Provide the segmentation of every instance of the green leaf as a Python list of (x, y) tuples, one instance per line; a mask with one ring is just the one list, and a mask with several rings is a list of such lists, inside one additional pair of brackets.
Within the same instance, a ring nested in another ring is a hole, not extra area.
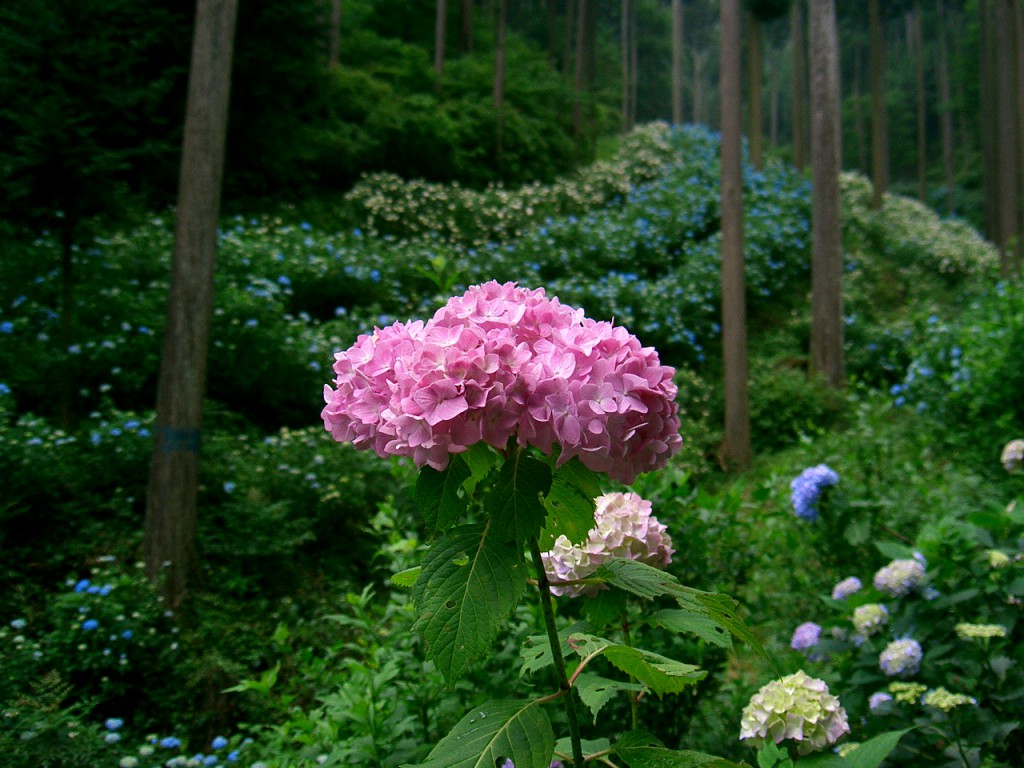
[(498, 633), (502, 619), (512, 611), (521, 599), (526, 586), (526, 570), (522, 563), (520, 550), (494, 538), (487, 525), (466, 525), (453, 529), (434, 544), (425, 557), (420, 576), (415, 585), (413, 599), (420, 613), (413, 628), (422, 632), (427, 645), (427, 653), (450, 684), (471, 662), (487, 653)]
[(587, 468), (575, 457), (555, 471), (550, 490), (544, 500), (548, 515), (546, 525), (540, 536), (541, 549), (548, 550), (560, 535), (565, 535), (571, 543), (577, 544), (583, 542), (594, 525), (595, 499), (601, 492), (598, 474)]
[(647, 599), (653, 599), (654, 597), (674, 594), (674, 589), (680, 585), (675, 577), (652, 566), (633, 560), (621, 558), (612, 558), (597, 569), (591, 576), (603, 579), (610, 585)]
[(624, 735), (615, 745), (614, 753), (630, 768), (750, 768), (744, 763), (739, 764), (714, 756), (687, 750), (671, 750), (664, 747), (659, 740), (645, 732), (631, 732)]
[(682, 663), (654, 653), (611, 642), (605, 639), (581, 633), (570, 637), (569, 644), (582, 658), (598, 653), (606, 658), (610, 663), (621, 671), (634, 677), (658, 696), (668, 693), (677, 693), (703, 679), (708, 673), (696, 666)]
[(736, 610), (738, 604), (730, 597), (724, 594), (704, 592), (690, 587), (679, 585), (673, 592), (679, 606), (685, 610), (707, 616), (724, 629), (748, 645), (759, 655), (767, 661), (777, 675), (779, 674), (775, 664), (763, 646), (739, 616)]
[(555, 741), (549, 718), (537, 701), (498, 700), (489, 702), (472, 710), (434, 748), (417, 768), (493, 768), (510, 758), (517, 768), (548, 768), (553, 754)]
[(582, 673), (574, 683), (582, 701), (591, 711), (594, 717), (594, 723), (596, 726), (599, 710), (619, 692), (638, 692), (644, 690), (642, 685), (609, 679), (589, 673)]
[[(591, 755), (598, 752), (606, 752), (610, 747), (610, 741), (606, 738), (598, 739), (581, 739), (581, 745), (584, 756)], [(555, 749), (555, 755), (561, 755), (570, 756), (572, 753), (571, 737), (564, 737), (556, 742)]]
[(422, 566), (416, 566), (393, 574), (390, 578), (391, 583), (399, 587), (410, 588), (414, 586), (422, 570)]
[(647, 622), (675, 633), (688, 633), (693, 634), (716, 646), (728, 649), (732, 649), (732, 637), (725, 629), (705, 614), (680, 608), (659, 610), (647, 618)]
[(459, 491), (464, 481), (470, 477), (470, 468), (460, 454), (456, 454), (451, 457), (448, 467), (440, 472), (425, 465), (420, 471), (415, 488), (415, 497), (416, 503), (429, 529), (436, 532), (447, 530), (466, 512), (468, 505), (466, 498), (460, 495)]
[(843, 535), (847, 542), (853, 546), (859, 546), (869, 541), (871, 530), (871, 520), (870, 516), (861, 516), (851, 521), (846, 527)]
[(485, 510), (493, 522), (495, 536), (515, 542), (520, 545), (539, 533), (543, 525), (546, 511), (541, 499), (550, 489), (552, 480), (550, 469), (542, 462), (529, 456), (524, 450), (514, 452), (513, 458), (503, 464), (496, 483), (484, 502)]
[(465, 459), (470, 471), (470, 477), (464, 482), (464, 487), (468, 495), (472, 496), (479, 482), (485, 478), (494, 467), (499, 457), (496, 451), (490, 446), (482, 442), (478, 442), (469, 447), (467, 451), (460, 455)]
[(909, 728), (898, 731), (892, 731), (880, 734), (863, 743), (843, 758), (844, 765), (848, 768), (877, 768), (889, 755), (895, 748), (902, 737), (913, 728)]
[[(553, 658), (550, 645), (546, 635), (529, 636), (522, 644), (520, 650), (520, 656), (522, 660), (522, 667), (520, 671), (520, 677), (524, 677), (542, 669), (553, 666)], [(582, 622), (576, 622), (571, 625), (560, 630), (558, 634), (564, 658), (570, 655), (571, 649), (568, 644), (569, 636), (584, 629), (587, 625)]]
[(582, 608), (593, 632), (599, 631), (603, 628), (610, 625), (620, 626), (624, 611), (627, 604), (628, 595), (620, 590), (601, 590), (592, 598), (587, 599), (583, 604)]
[(913, 551), (906, 545), (893, 542), (882, 541), (874, 544), (881, 554), (891, 559), (908, 559), (912, 557)]

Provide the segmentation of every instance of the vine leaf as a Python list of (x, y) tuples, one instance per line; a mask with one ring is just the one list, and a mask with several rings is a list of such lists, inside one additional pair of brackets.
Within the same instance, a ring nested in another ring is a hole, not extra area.
[(453, 529), (436, 542), (426, 555), (412, 596), (420, 614), (413, 627), (422, 633), (427, 646), (427, 654), (450, 684), (469, 664), (487, 653), (498, 633), (502, 619), (512, 611), (521, 599), (526, 586), (526, 570), (522, 562), (520, 550), (495, 539), (487, 525), (465, 525)]
[(454, 454), (445, 470), (438, 471), (428, 466), (422, 468), (417, 478), (415, 489), (415, 501), (429, 529), (438, 532), (446, 530), (452, 525), (466, 512), (468, 505), (467, 499), (458, 493), (462, 485), (471, 475), (470, 467), (461, 455)]
[(651, 652), (616, 643), (590, 635), (579, 633), (571, 636), (569, 640), (571, 647), (583, 658), (598, 653), (606, 658), (610, 663), (621, 671), (632, 676), (658, 696), (668, 693), (677, 693), (705, 678), (708, 673), (696, 666), (679, 662)]
[(608, 679), (595, 674), (583, 673), (575, 681), (575, 687), (582, 701), (591, 711), (594, 717), (594, 723), (596, 726), (599, 710), (619, 692), (638, 692), (643, 690), (643, 686), (638, 684)]
[(472, 710), (434, 748), (423, 763), (403, 768), (493, 768), (509, 758), (518, 768), (548, 768), (554, 751), (555, 739), (548, 716), (536, 701), (498, 700), (489, 702)]
[(498, 537), (513, 541), (520, 546), (538, 534), (544, 524), (546, 511), (541, 499), (550, 490), (552, 479), (551, 472), (547, 465), (520, 450), (503, 464), (493, 488), (484, 501), (484, 507), (494, 526), (494, 534)]
[(573, 544), (583, 543), (595, 523), (595, 499), (601, 492), (599, 475), (584, 465), (575, 457), (555, 471), (550, 490), (544, 501), (548, 515), (546, 525), (540, 536), (541, 549), (548, 550), (559, 536), (564, 534)]

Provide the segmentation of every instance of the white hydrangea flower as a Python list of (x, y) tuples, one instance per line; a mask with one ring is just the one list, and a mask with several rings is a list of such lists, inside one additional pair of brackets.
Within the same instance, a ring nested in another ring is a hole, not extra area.
[(914, 675), (919, 671), (923, 653), (921, 646), (916, 640), (906, 638), (890, 642), (880, 655), (879, 662), (881, 669), (889, 676), (899, 676), (904, 677)]
[(924, 584), (926, 574), (924, 564), (917, 559), (903, 559), (893, 561), (876, 572), (873, 581), (873, 585), (877, 590), (895, 597), (903, 597)]
[(869, 637), (879, 632), (887, 624), (889, 617), (888, 609), (882, 604), (873, 603), (859, 606), (854, 610), (852, 621), (859, 637)]
[(832, 592), (832, 599), (837, 600), (842, 600), (859, 591), (862, 587), (862, 583), (860, 579), (854, 576), (852, 576), (842, 580), (835, 585)]
[(797, 751), (802, 755), (822, 749), (835, 743), (842, 735), (850, 732), (846, 713), (836, 696), (830, 694), (825, 681), (809, 677), (801, 671), (766, 684), (752, 698), (742, 714), (740, 740), (751, 740), (758, 745), (768, 740), (778, 744), (787, 739), (798, 742)]
[[(668, 567), (674, 550), (667, 528), (652, 515), (652, 504), (634, 493), (610, 493), (597, 498), (595, 502), (595, 524), (582, 544), (574, 546), (564, 534), (556, 540), (551, 550), (542, 555), (549, 579), (556, 582), (574, 581), (586, 578), (607, 560), (615, 557), (636, 560), (660, 568)], [(593, 595), (601, 588), (597, 585), (588, 586), (575, 584), (555, 585), (550, 588), (554, 594), (573, 596), (584, 594)]]
[(1013, 472), (1020, 468), (1024, 463), (1024, 439), (1015, 439), (1006, 444), (1003, 449), (1000, 460), (1007, 472)]

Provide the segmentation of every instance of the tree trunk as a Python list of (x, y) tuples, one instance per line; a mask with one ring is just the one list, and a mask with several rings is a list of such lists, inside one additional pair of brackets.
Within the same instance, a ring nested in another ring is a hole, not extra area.
[(461, 16), (461, 45), (463, 52), (470, 53), (473, 51), (474, 23), (474, 4), (473, 0), (463, 0)]
[(337, 68), (340, 63), (340, 44), (343, 4), (341, 0), (331, 0), (331, 12), (329, 34), (328, 67), (332, 69)]
[(862, 46), (858, 43), (854, 43), (854, 52), (853, 92), (854, 126), (857, 144), (858, 158), (858, 169), (865, 174), (869, 173), (868, 160), (867, 138), (864, 126), (862, 81), (863, 67)]
[(805, 102), (806, 86), (806, 37), (804, 32), (803, 9), (804, 0), (795, 0), (791, 6), (790, 19), (790, 31), (792, 50), (792, 90), (793, 94), (792, 109), (792, 127), (793, 159), (794, 164), (799, 171), (803, 172), (806, 164), (806, 106)]
[(778, 149), (779, 136), (781, 84), (780, 80), (781, 62), (779, 52), (773, 48), (770, 56), (769, 97), (769, 145), (774, 149)]
[(447, 0), (438, 0), (437, 5), (435, 21), (435, 38), (434, 69), (438, 87), (440, 84), (440, 80), (443, 74), (444, 67), (447, 19)]
[(936, 62), (939, 104), (940, 129), (942, 149), (946, 199), (946, 213), (951, 216), (955, 210), (954, 189), (955, 180), (954, 167), (954, 140), (950, 78), (950, 69), (944, 1), (938, 0), (937, 7), (938, 20), (937, 41), (937, 58)]
[(1018, 229), (1018, 144), (1015, 75), (1015, 66), (1012, 0), (995, 0), (995, 40), (996, 70), (1000, 74), (996, 83), (998, 97), (997, 118), (997, 209), (998, 223), (996, 243), (1000, 250), (1002, 276), (1008, 277), (1015, 272), (1016, 255), (1014, 242)]
[(917, 112), (918, 175), (918, 199), (923, 203), (927, 202), (926, 174), (927, 154), (926, 111), (925, 88), (924, 41), (922, 33), (922, 13), (920, 0), (915, 0), (913, 11), (913, 23), (912, 30), (914, 43), (916, 78)]
[(583, 134), (584, 110), (584, 87), (586, 75), (586, 48), (588, 4), (586, 0), (578, 0), (576, 12), (577, 27), (576, 32), (575, 63), (573, 121), (574, 136), (578, 143), (582, 138)]
[(190, 71), (175, 230), (175, 242), (166, 327), (157, 392), (154, 447), (145, 518), (146, 575), (158, 581), (170, 607), (175, 608), (185, 599), (194, 567), (196, 507), (202, 404), (205, 386), (208, 342), (212, 311), (217, 232), (229, 99), (233, 42), (238, 0), (198, 0)]
[(1024, 8), (1018, 1), (1012, 4), (1015, 55), (1016, 59), (1017, 132), (1018, 142), (1017, 152), (1018, 158), (1018, 228), (1016, 256), (1015, 263), (1011, 265), (1013, 273), (1020, 275), (1024, 269)]
[(721, 0), (720, 9), (721, 44), (721, 251), (722, 331), (725, 417), (724, 438), (721, 450), (723, 465), (742, 470), (750, 467), (752, 459), (748, 389), (743, 229), (741, 146), (742, 133), (741, 47), (741, 21), (740, 0)]
[(841, 289), (842, 262), (839, 175), (841, 168), (841, 141), (839, 107), (839, 59), (834, 0), (810, 0), (812, 136), (812, 296), (811, 373), (823, 377), (828, 386), (838, 389), (844, 385), (842, 294)]
[(872, 180), (874, 188), (872, 202), (874, 209), (880, 209), (884, 195), (888, 192), (889, 181), (888, 132), (885, 84), (885, 41), (880, 9), (880, 0), (869, 0), (870, 32), (870, 78), (872, 121)]
[(682, 0), (672, 0), (672, 42), (671, 46), (672, 66), (672, 123), (679, 126), (683, 123), (683, 30), (684, 21)]
[(627, 132), (633, 127), (630, 120), (632, 112), (630, 103), (631, 87), (630, 65), (631, 61), (630, 54), (630, 0), (621, 0), (620, 21), (622, 90), (621, 97), (622, 123), (623, 131)]
[(984, 231), (987, 238), (994, 242), (998, 242), (998, 204), (997, 197), (998, 161), (997, 152), (998, 132), (996, 106), (995, 64), (995, 42), (993, 13), (995, 0), (979, 0), (980, 44), (979, 78), (978, 83), (980, 120), (981, 124), (980, 137), (982, 154)]
[(637, 1), (632, 0), (630, 7), (630, 29), (629, 44), (630, 66), (630, 115), (629, 119), (630, 127), (635, 127), (637, 120), (638, 78), (638, 55), (637, 32)]
[(507, 5), (507, 0), (500, 0), (499, 4), (496, 31), (495, 60), (495, 70), (493, 90), (494, 103), (496, 112), (496, 157), (500, 179), (503, 175), (503, 151), (504, 129), (505, 95), (505, 56)]
[(702, 124), (706, 122), (703, 82), (704, 52), (697, 50), (693, 50), (693, 83), (692, 88), (693, 110), (693, 122), (697, 124)]
[(565, 28), (562, 71), (567, 74), (571, 72), (574, 59), (574, 34), (577, 26), (576, 19), (576, 0), (566, 0), (565, 24)]
[(748, 64), (749, 92), (749, 118), (748, 139), (751, 164), (760, 171), (763, 167), (763, 36), (762, 24), (753, 14), (747, 13), (749, 31)]

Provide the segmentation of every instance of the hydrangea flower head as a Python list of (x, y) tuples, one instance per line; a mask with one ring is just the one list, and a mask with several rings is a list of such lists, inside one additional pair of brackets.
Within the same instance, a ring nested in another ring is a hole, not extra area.
[[(579, 545), (573, 545), (565, 535), (559, 536), (550, 551), (542, 554), (549, 580), (561, 582), (585, 579), (612, 557), (636, 560), (660, 568), (668, 567), (675, 550), (666, 527), (653, 516), (651, 503), (634, 493), (609, 493), (595, 499), (595, 525), (589, 532), (586, 541)], [(603, 585), (554, 584), (550, 589), (554, 594), (573, 596), (596, 593)]]
[(890, 693), (882, 691), (872, 694), (869, 698), (869, 709), (874, 710), (886, 702), (892, 701), (893, 697)]
[(924, 584), (926, 573), (924, 564), (919, 559), (901, 559), (893, 561), (877, 571), (873, 579), (873, 585), (879, 591), (895, 597), (903, 597)]
[(869, 637), (879, 632), (888, 623), (889, 615), (888, 609), (882, 604), (873, 603), (859, 606), (854, 610), (852, 621), (859, 637)]
[(861, 580), (855, 576), (851, 576), (839, 582), (832, 589), (832, 600), (843, 600), (859, 591), (863, 586)]
[(1015, 439), (1006, 444), (1002, 451), (1000, 460), (1007, 472), (1014, 472), (1020, 469), (1024, 464), (1024, 439)]
[(822, 630), (821, 626), (813, 622), (805, 622), (797, 627), (793, 634), (791, 642), (791, 647), (796, 650), (804, 650), (812, 648), (818, 644)]
[(681, 446), (673, 368), (661, 365), (655, 349), (644, 346), (623, 328), (585, 318), (583, 312), (546, 297), (543, 289), (532, 290), (492, 281), (451, 299), (428, 320), (394, 324), (359, 337), (352, 347), (336, 354), (334, 387), (325, 386), (324, 426), (335, 439), (385, 456), (407, 456), (418, 465), (444, 470), (451, 456), (480, 441), (501, 449), (513, 435), (521, 446), (534, 446), (547, 454), (558, 445), (560, 464), (576, 456), (585, 466), (628, 484), (639, 474), (662, 467)]
[(823, 463), (805, 470), (791, 482), (791, 499), (795, 514), (799, 517), (808, 520), (815, 520), (818, 516), (817, 503), (822, 493), (826, 488), (836, 485), (839, 481), (839, 475)]
[(889, 685), (889, 690), (898, 702), (913, 704), (918, 702), (927, 689), (927, 686), (919, 683), (905, 682), (894, 682)]
[(964, 694), (953, 693), (941, 687), (936, 689), (929, 691), (923, 696), (922, 701), (924, 705), (935, 707), (947, 713), (956, 707), (969, 704), (973, 705), (977, 705), (977, 700), (973, 697), (968, 696)]
[(752, 698), (742, 714), (740, 740), (751, 740), (758, 745), (768, 740), (778, 744), (787, 739), (796, 740), (798, 753), (802, 755), (831, 746), (844, 734), (850, 731), (845, 711), (836, 697), (830, 694), (824, 681), (809, 677), (802, 671), (765, 684)]
[(995, 624), (984, 624), (958, 623), (955, 627), (955, 631), (958, 636), (967, 639), (984, 639), (1000, 637), (1006, 637), (1007, 633), (1006, 627)]
[(890, 642), (880, 655), (879, 662), (881, 669), (889, 676), (907, 677), (916, 674), (919, 670), (923, 654), (921, 646), (916, 640), (906, 638)]

